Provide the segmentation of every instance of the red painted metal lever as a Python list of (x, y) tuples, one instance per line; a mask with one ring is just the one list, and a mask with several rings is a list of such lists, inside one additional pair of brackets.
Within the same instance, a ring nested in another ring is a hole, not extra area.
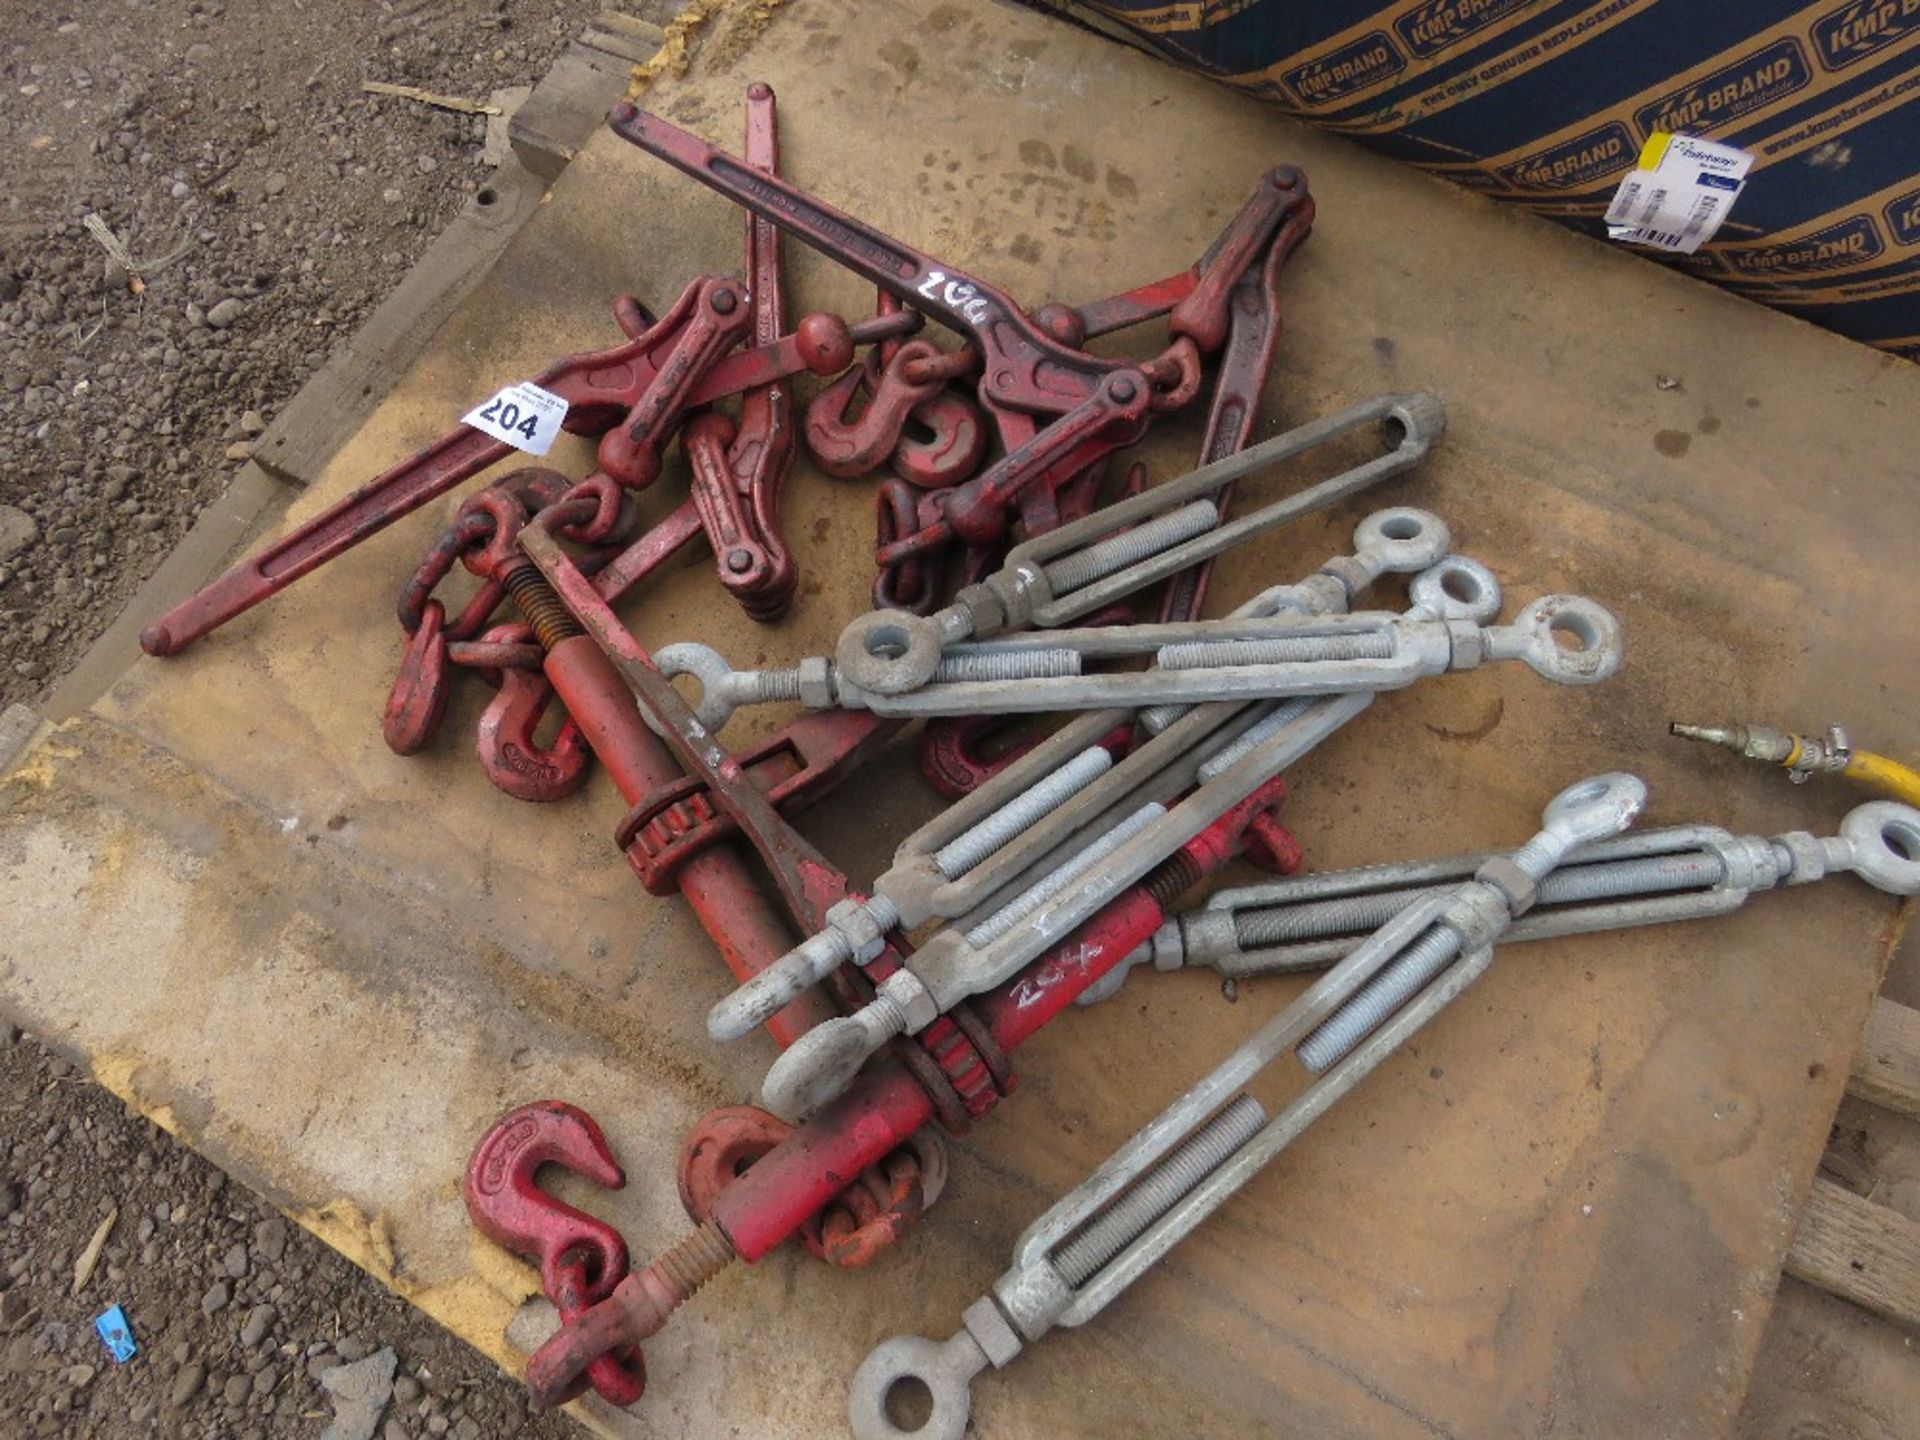
[[(670, 418), (652, 401), (642, 405), (666, 371), (682, 412), (807, 369), (833, 375), (853, 361), (855, 345), (908, 333), (921, 322), (917, 314), (884, 315), (850, 328), (833, 316), (808, 316), (793, 335), (741, 355), (714, 360), (711, 331), (703, 328), (688, 345), (706, 358), (704, 374), (680, 348), (695, 306), (703, 300), (718, 329), (743, 332), (748, 311), (738, 306), (739, 322), (712, 312), (712, 300), (731, 283), (707, 279), (694, 282), (667, 315), (620, 347), (570, 357), (535, 376), (535, 383), (569, 401), (565, 430), (584, 435), (601, 434), (638, 407), (653, 428)], [(140, 637), (143, 650), (159, 657), (173, 654), (464, 481), (517, 452), (482, 432), (461, 425), (216, 579), (148, 625)], [(639, 440), (615, 445), (615, 461), (643, 474), (644, 461), (626, 459)], [(681, 386), (680, 366), (695, 365), (693, 382)], [(630, 323), (638, 309), (621, 306)]]
[[(704, 1282), (736, 1258), (753, 1263), (780, 1245), (845, 1188), (847, 1176), (860, 1174), (941, 1113), (935, 1096), (917, 1069), (902, 1058), (908, 1050), (931, 1042), (932, 1027), (914, 1041), (897, 1042), (890, 1058), (867, 1068), (843, 1094), (761, 1157), (715, 1199), (707, 1222), (661, 1257), (620, 1284), (611, 1297), (563, 1328), (528, 1360), (527, 1383), (539, 1402), (565, 1393), (596, 1356), (643, 1342)], [(1186, 844), (1154, 877), (1123, 892), (1059, 946), (1002, 987), (980, 998), (977, 1008), (992, 1047), (1010, 1052), (1069, 1006), (1078, 995), (1156, 931), (1174, 895), (1230, 860), (1250, 819), (1279, 802), (1285, 785), (1276, 778)]]
[(905, 305), (972, 337), (986, 359), (993, 390), (1002, 402), (1049, 414), (1061, 409), (1061, 383), (1084, 394), (1100, 376), (1126, 367), (1123, 363), (1092, 356), (1056, 342), (1003, 292), (953, 265), (938, 260), (821, 201), (779, 176), (767, 175), (655, 115), (623, 102), (612, 110), (608, 122), (616, 134), (679, 169), (897, 297)]

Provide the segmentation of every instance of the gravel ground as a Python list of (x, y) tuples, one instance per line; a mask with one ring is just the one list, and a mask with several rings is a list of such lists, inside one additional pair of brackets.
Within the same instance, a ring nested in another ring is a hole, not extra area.
[[(600, 5), (589, 0), (412, 0), (340, 7), (323, 0), (114, 0), (98, 6), (7, 0), (0, 36), (0, 149), (9, 179), (0, 203), (0, 629), (0, 703), (32, 700), (78, 656), (229, 480), (257, 431), (377, 304), (488, 173), (480, 157), (486, 119), (361, 93), (363, 80), (387, 80), (484, 101), (493, 89), (533, 83)], [(141, 294), (82, 222), (98, 215), (139, 263)]]
[[(529, 1415), (521, 1389), (492, 1365), (247, 1191), (12, 1026), (0, 1026), (0, 1276), (0, 1432), (9, 1437), (200, 1437), (240, 1440), (311, 1440), (332, 1424), (331, 1440), (416, 1440), (421, 1437), (562, 1439), (579, 1433), (563, 1415)], [(125, 1365), (114, 1364), (94, 1330), (94, 1318), (115, 1303), (123, 1308), (140, 1352)], [(75, 1294), (76, 1266), (108, 1217), (114, 1217), (90, 1275)]]
[[(481, 159), (485, 120), (360, 93), (369, 78), (484, 100), (494, 89), (534, 83), (599, 6), (589, 0), (423, 0), (338, 7), (323, 0), (114, 0), (96, 7), (8, 0), (0, 33), (0, 145), (8, 180), (0, 204), (0, 703), (34, 699), (73, 662), (229, 480), (250, 439), (387, 293), (488, 173)], [(518, 1385), (40, 1046), (0, 1026), (0, 1416), (0, 1435), (256, 1437), (425, 1437), (563, 1436), (574, 1432), (561, 1416), (528, 1417)], [(115, 1366), (95, 1334), (92, 1320), (113, 1302), (124, 1306), (141, 1353)], [(139, 262), (140, 294), (82, 223), (97, 214)], [(74, 1294), (75, 1264), (108, 1214), (117, 1215), (88, 1283)]]

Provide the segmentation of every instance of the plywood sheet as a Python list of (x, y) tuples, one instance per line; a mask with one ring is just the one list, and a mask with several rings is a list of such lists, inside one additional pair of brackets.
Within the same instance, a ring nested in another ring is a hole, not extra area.
[[(1383, 388), (1438, 387), (1453, 415), (1442, 453), (1378, 500), (1434, 507), (1521, 602), (1550, 589), (1593, 594), (1621, 615), (1632, 651), (1619, 679), (1593, 692), (1556, 691), (1515, 666), (1447, 678), (1387, 699), (1298, 769), (1294, 817), (1316, 867), (1496, 845), (1528, 835), (1547, 796), (1584, 772), (1626, 765), (1649, 777), (1655, 820), (1830, 832), (1849, 800), (1666, 742), (1666, 718), (1846, 719), (1879, 749), (1913, 748), (1920, 646), (1899, 602), (1920, 510), (1913, 473), (1920, 380), (1912, 368), (1425, 179), (1063, 24), (1007, 6), (796, 0), (744, 46), (657, 85), (650, 102), (699, 133), (733, 142), (749, 78), (779, 90), (786, 172), (827, 198), (1036, 302), (1101, 295), (1187, 265), (1271, 162), (1307, 168), (1322, 218), (1286, 281), (1287, 331), (1262, 426), (1272, 431)], [(397, 651), (392, 594), (450, 506), (386, 535), (172, 663), (141, 662), (95, 711), (46, 737), (0, 793), (0, 1004), (89, 1057), (96, 1072), (494, 1353), (529, 1278), (468, 1235), (457, 1192), (465, 1149), (505, 1105), (560, 1094), (597, 1113), (634, 1177), (626, 1193), (597, 1201), (644, 1256), (682, 1231), (671, 1175), (678, 1138), (703, 1108), (750, 1097), (771, 1043), (711, 1046), (700, 1019), (721, 988), (716, 957), (682, 907), (643, 895), (607, 840), (623, 807), (606, 783), (539, 810), (493, 793), (466, 753), (479, 694), (463, 694), (432, 753), (400, 760), (382, 747), (377, 720)], [(1736, 1416), (1777, 1274), (1876, 980), (1893, 904), (1843, 880), (1756, 901), (1726, 923), (1514, 949), (1465, 1000), (1104, 1316), (978, 1385), (978, 1433), (1409, 1435), (1721, 1434)], [(903, 1330), (946, 1334), (1041, 1208), (1291, 996), (1294, 985), (1139, 975), (1108, 1005), (1068, 1017), (1021, 1053), (1022, 1092), (957, 1150), (951, 1192), (915, 1240), (856, 1276), (783, 1252), (704, 1291), (648, 1350), (653, 1386), (626, 1433), (816, 1435), (838, 1427), (847, 1376), (876, 1341)], [(602, 132), (434, 344), (293, 511), (296, 520), (441, 431), (476, 396), (614, 334), (606, 304), (621, 289), (663, 306), (693, 273), (738, 268), (741, 220), (729, 207)], [(635, 597), (627, 611), (644, 642), (704, 638), (743, 664), (821, 652), (868, 591), (872, 492), (801, 470), (787, 507), (807, 578), (792, 616), (766, 631), (739, 618), (695, 560)], [(932, 803), (895, 752), (806, 826), (860, 877)], [(1339, 552), (1366, 503), (1306, 523), (1222, 567), (1220, 607)], [(864, 287), (794, 247), (795, 303), (861, 313)], [(1171, 425), (1143, 451), (1158, 477), (1184, 469), (1198, 425)], [(566, 441), (553, 463), (583, 473), (586, 448)], [(740, 741), (777, 722), (773, 712), (736, 721)]]

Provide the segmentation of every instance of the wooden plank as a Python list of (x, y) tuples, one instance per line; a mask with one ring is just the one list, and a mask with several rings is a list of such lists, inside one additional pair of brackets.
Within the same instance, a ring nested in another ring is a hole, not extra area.
[(40, 726), (42, 718), (37, 711), (25, 704), (13, 704), (0, 711), (0, 774), (11, 768), (13, 761), (21, 754)]
[(602, 11), (593, 21), (582, 39), (585, 44), (618, 57), (631, 64), (648, 60), (665, 42), (665, 31), (654, 22), (611, 11)]
[(582, 44), (601, 53), (613, 61), (617, 72), (621, 74), (624, 88), (624, 77), (627, 69), (650, 58), (661, 47), (647, 38), (637, 39), (617, 32), (605, 31), (595, 28), (587, 31), (581, 38)]
[(1816, 1179), (1784, 1265), (1785, 1273), (1830, 1292), (1898, 1324), (1920, 1329), (1920, 1225), (1886, 1206), (1878, 1205), (1826, 1180)]
[(665, 38), (663, 26), (677, 11), (677, 7), (668, 6), (660, 19), (614, 10), (604, 10), (598, 13), (590, 24), (592, 29), (617, 33), (637, 39), (652, 37), (657, 44)]
[(1781, 1282), (1735, 1434), (1738, 1440), (1913, 1440), (1915, 1415), (1920, 1414), (1920, 1366), (1914, 1363), (1914, 1341), (1907, 1332), (1813, 1286), (1785, 1277)]
[(1851, 1095), (1905, 1115), (1920, 1117), (1920, 1011), (1880, 998), (1875, 1001), (1863, 1030), (1847, 1088)]
[(566, 47), (530, 98), (513, 116), (509, 126), (510, 144), (523, 165), (550, 181), (562, 171), (601, 124), (607, 111), (625, 92), (632, 62), (591, 43), (577, 39)]
[(302, 487), (312, 482), (331, 457), (383, 399), (395, 379), (419, 356), (539, 203), (546, 181), (511, 161), (501, 166), (362, 326), (303, 387), (257, 442), (253, 458), (279, 478)]

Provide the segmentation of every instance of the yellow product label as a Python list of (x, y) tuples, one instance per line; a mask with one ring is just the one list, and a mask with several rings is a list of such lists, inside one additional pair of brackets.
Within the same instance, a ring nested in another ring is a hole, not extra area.
[(1649, 137), (1641, 149), (1637, 164), (1638, 169), (1650, 171), (1658, 169), (1673, 138), (1671, 132), (1655, 131)]

